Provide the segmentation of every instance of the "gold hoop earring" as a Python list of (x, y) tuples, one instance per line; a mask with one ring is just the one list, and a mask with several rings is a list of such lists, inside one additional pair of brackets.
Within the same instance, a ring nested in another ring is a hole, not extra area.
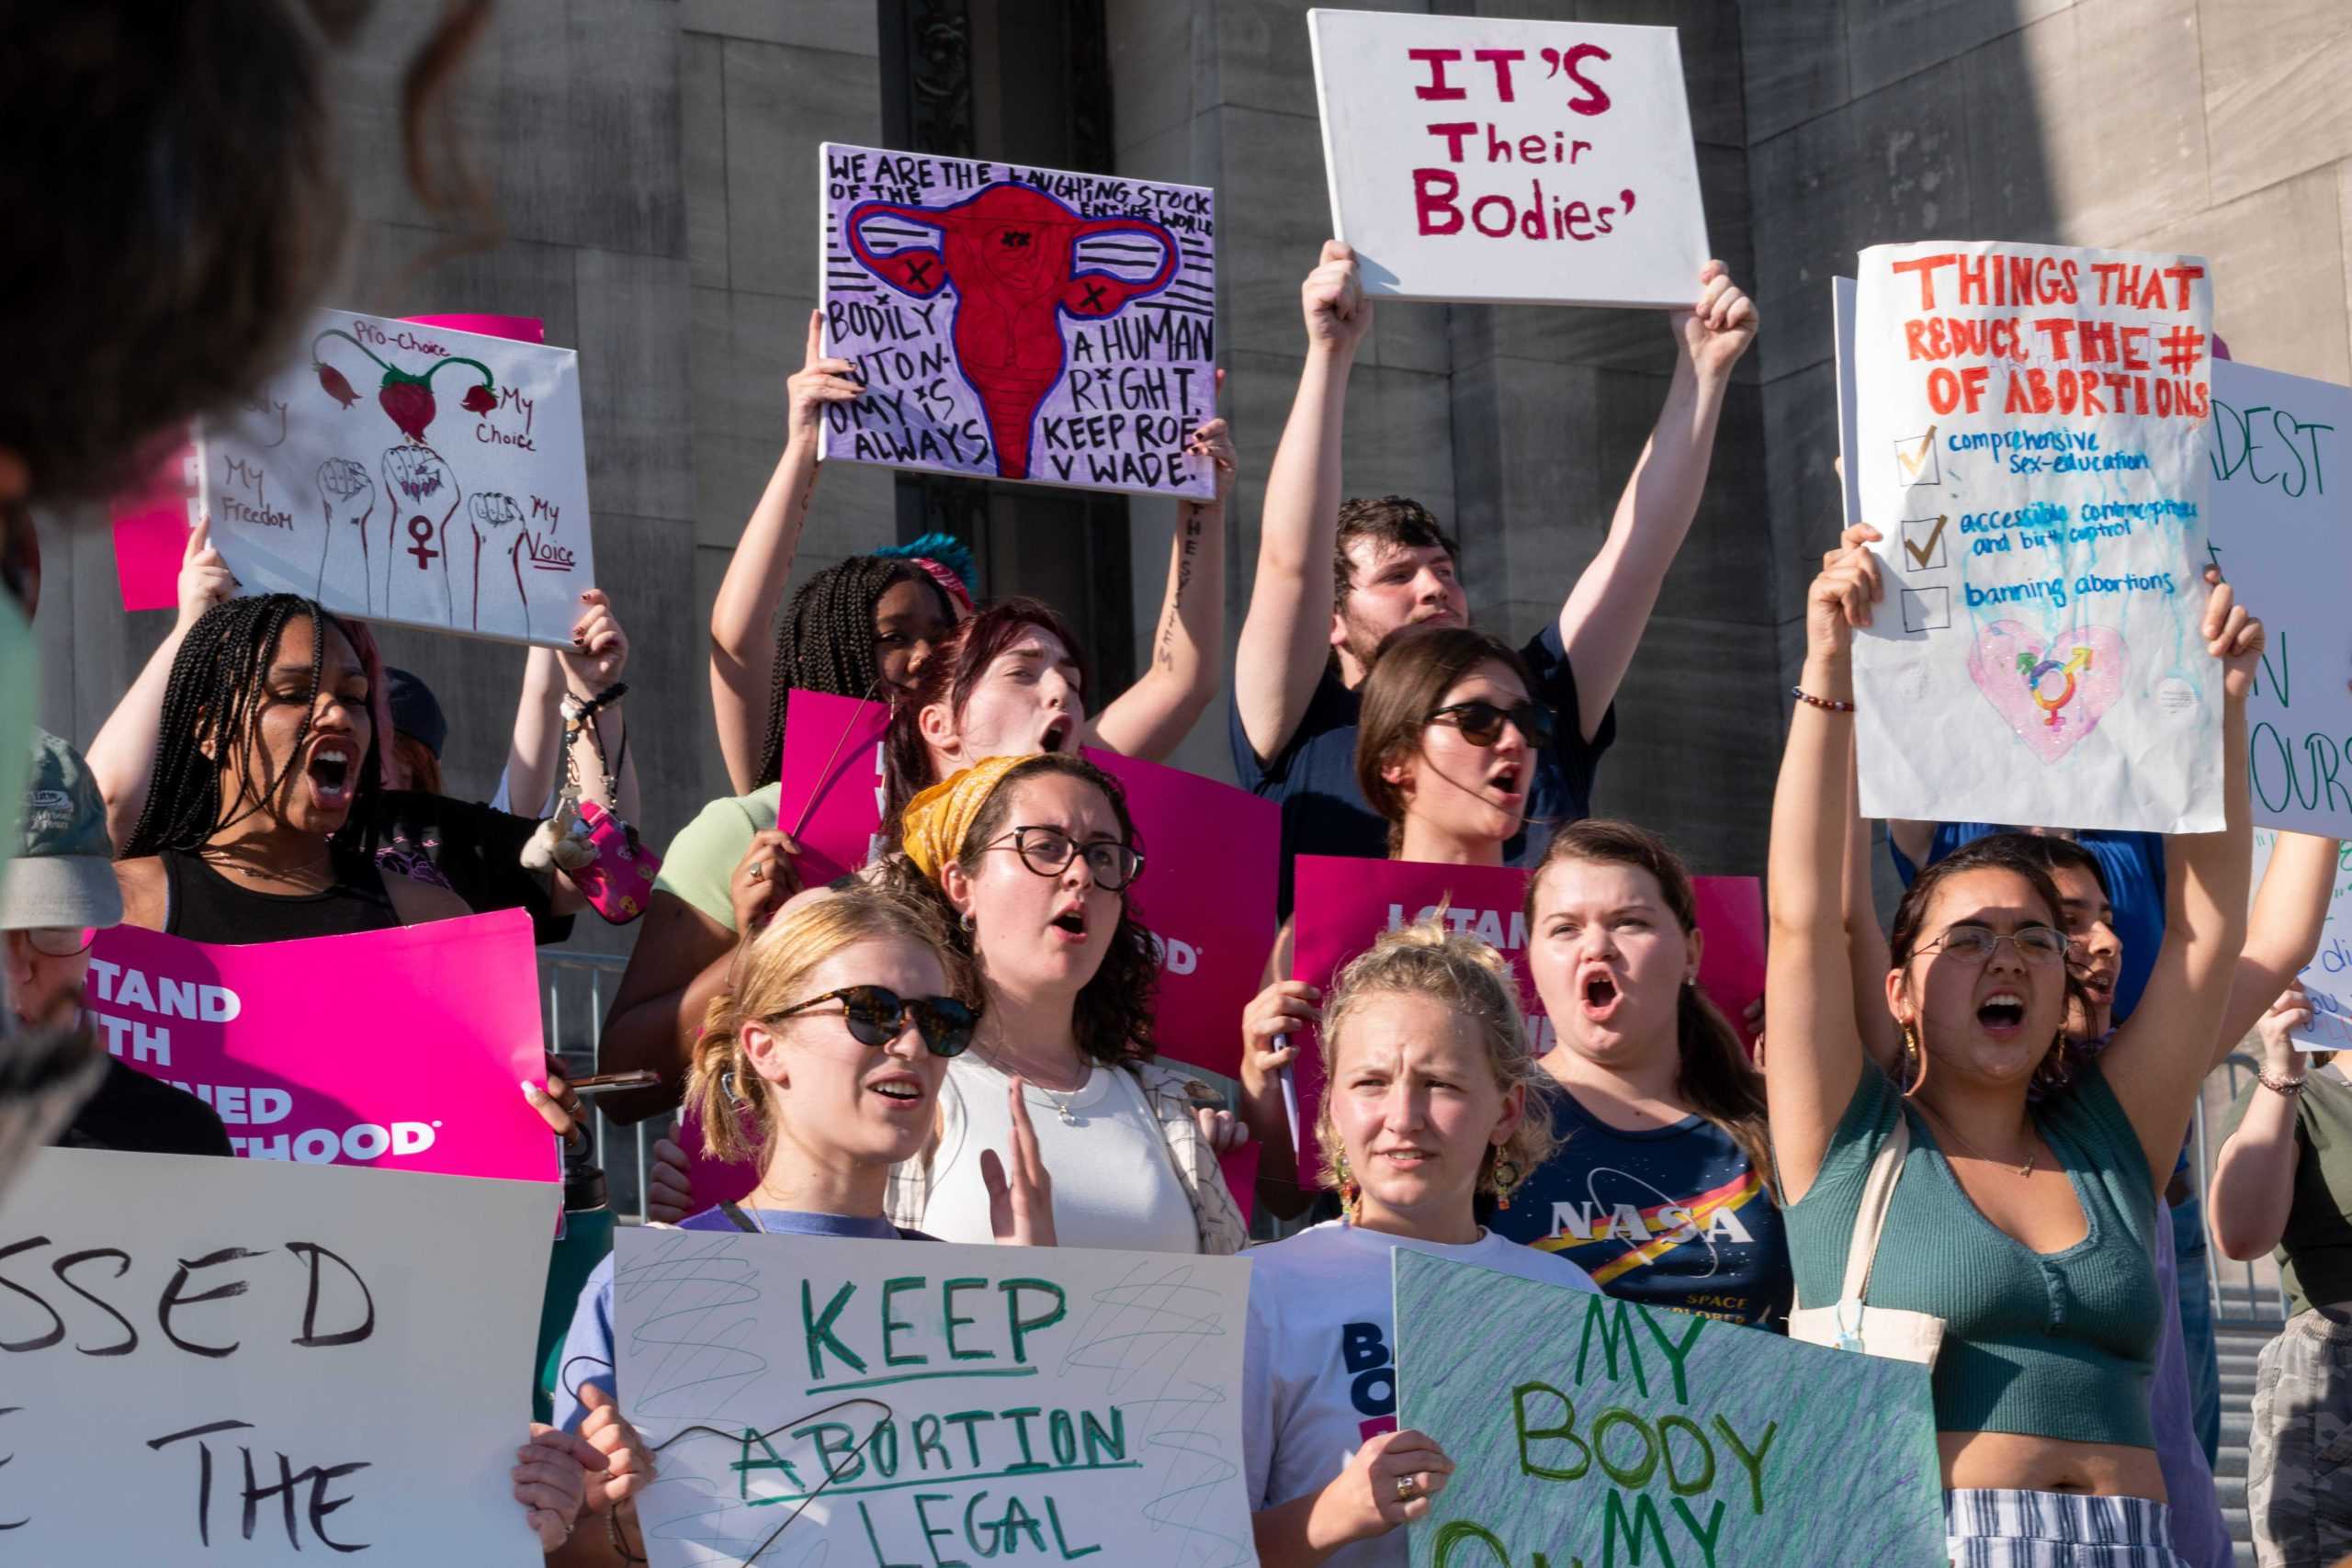
[(1927, 1073), (1927, 1058), (1914, 1024), (1902, 1024), (1902, 1036), (1905, 1078), (1908, 1085), (1902, 1092), (1906, 1099), (1916, 1096), (1924, 1083)]

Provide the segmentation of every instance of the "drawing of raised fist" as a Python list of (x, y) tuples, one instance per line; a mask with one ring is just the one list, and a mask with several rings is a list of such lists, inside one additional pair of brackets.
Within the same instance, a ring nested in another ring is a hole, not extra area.
[(390, 513), (387, 525), (387, 588), (383, 613), (391, 620), (438, 626), (453, 625), (449, 580), (447, 525), (463, 498), (454, 475), (439, 454), (428, 446), (411, 444), (387, 449), (382, 459), (382, 475)]
[(325, 523), (322, 542), (318, 580), (313, 597), (329, 608), (373, 614), (378, 609), (366, 525), (378, 502), (373, 485), (363, 465), (348, 458), (330, 457), (321, 464), (316, 476)]
[(503, 635), (524, 635), (529, 630), (527, 595), (523, 578), (524, 513), (514, 498), (503, 493), (483, 491), (473, 494), (468, 502), (471, 522), (471, 548), (459, 562), (459, 581), (469, 626)]

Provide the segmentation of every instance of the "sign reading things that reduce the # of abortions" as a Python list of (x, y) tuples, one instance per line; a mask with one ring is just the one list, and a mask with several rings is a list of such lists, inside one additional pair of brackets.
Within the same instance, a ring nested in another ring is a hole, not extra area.
[(0, 1363), (6, 1369), (0, 1445), (0, 1560), (26, 1563), (295, 1565), (345, 1561), (526, 1568), (543, 1560), (508, 1477), (529, 1419), (525, 1392), (548, 1257), (548, 1190), (541, 1184), (96, 1150), (43, 1149), (27, 1162), (0, 1204)]
[[(554, 1136), (517, 1088), (546, 1077), (529, 916), (509, 910), (379, 931), (248, 945), (211, 945), (125, 925), (100, 931), (93, 943), (85, 1006), (107, 1050), (129, 1066), (197, 1094), (221, 1117), (235, 1152), (248, 1158), (371, 1166), (407, 1171), (550, 1182), (560, 1175)], [(365, 992), (329, 996), (344, 976), (366, 976)]]
[(1408, 1539), (1412, 1568), (1595, 1568), (1623, 1563), (1809, 1568), (1826, 1563), (1925, 1565), (1944, 1562), (1944, 1524), (1929, 1373), (1913, 1363), (1803, 1344), (1769, 1331), (1552, 1286), (1397, 1247), (1393, 1255), (1400, 1424), (1433, 1437), (1457, 1468)]
[(200, 501), (216, 545), (246, 592), (299, 592), (340, 614), (492, 638), (568, 647), (581, 592), (594, 586), (577, 356), (569, 349), (397, 320), (322, 310), (312, 315), (301, 351), (225, 419), (201, 427)]
[[(1129, 893), (1161, 949), (1156, 1032), (1159, 1055), (1230, 1077), (1239, 1073), (1238, 1018), (1258, 987), (1272, 937), (1280, 812), (1272, 802), (1188, 772), (1090, 748), (1083, 755), (1122, 784), (1145, 857), (1145, 870)], [(881, 742), (888, 714), (883, 705), (796, 689), (790, 693), (777, 824), (800, 843), (803, 885), (818, 886), (864, 863), (878, 850), (884, 790)]]
[(1193, 429), (1215, 414), (1215, 195), (1209, 188), (829, 143), (822, 145), (822, 304), (826, 353), (854, 362), (867, 391), (854, 401), (826, 403), (820, 446), (823, 457), (1079, 488), (1211, 499), (1216, 480), (1211, 460), (1184, 452)]
[(2266, 624), (2267, 644), (2248, 701), (2250, 795), (2256, 823), (2352, 839), (2352, 618), (2345, 610), (2352, 572), (2352, 389), (2222, 360), (2212, 367), (2211, 550), (2240, 597)]
[(1860, 253), (1857, 299), (1858, 468), (1864, 514), (1883, 534), (1884, 597), (1853, 654), (1861, 811), (1867, 816), (2179, 832), (2212, 831), (2222, 826), (2221, 669), (2199, 636), (2205, 590), (2211, 294), (2205, 266), (2195, 257), (1977, 242), (1883, 245)]
[(1335, 235), (1355, 249), (1367, 294), (1419, 299), (1689, 308), (1709, 251), (1676, 28), (1317, 9), (1308, 11)]
[(1239, 1390), (1250, 1264), (1244, 1259), (1071, 1248), (1015, 1248), (696, 1231), (624, 1229), (616, 1241), (614, 1303), (618, 1403), (656, 1455), (656, 1476), (636, 1506), (655, 1568), (769, 1562), (876, 1563), (1093, 1561), (1124, 1568), (1240, 1568), (1256, 1561), (1240, 1464)]

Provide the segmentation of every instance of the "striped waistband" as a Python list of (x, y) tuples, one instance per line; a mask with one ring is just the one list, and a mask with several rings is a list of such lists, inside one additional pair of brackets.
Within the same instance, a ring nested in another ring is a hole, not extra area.
[(1975, 1540), (2006, 1540), (2156, 1549), (2146, 1561), (2154, 1563), (2173, 1562), (2168, 1507), (2145, 1498), (2009, 1490), (1951, 1490), (1944, 1494), (1948, 1536), (1955, 1542)]

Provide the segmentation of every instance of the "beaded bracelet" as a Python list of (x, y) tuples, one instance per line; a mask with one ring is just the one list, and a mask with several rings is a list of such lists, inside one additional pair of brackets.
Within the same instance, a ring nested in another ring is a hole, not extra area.
[(1811, 706), (1828, 712), (1851, 714), (1855, 711), (1855, 705), (1849, 701), (1838, 701), (1818, 697), (1805, 692), (1800, 687), (1792, 686), (1790, 693), (1798, 701)]
[(627, 694), (629, 686), (622, 681), (584, 700), (575, 699), (567, 694), (559, 705), (565, 717), (575, 722), (587, 719), (606, 706), (618, 701)]
[(2274, 1078), (2266, 1071), (2257, 1069), (2257, 1077), (2262, 1086), (2281, 1096), (2291, 1100), (2304, 1092), (2308, 1083), (2308, 1075), (2289, 1078)]

